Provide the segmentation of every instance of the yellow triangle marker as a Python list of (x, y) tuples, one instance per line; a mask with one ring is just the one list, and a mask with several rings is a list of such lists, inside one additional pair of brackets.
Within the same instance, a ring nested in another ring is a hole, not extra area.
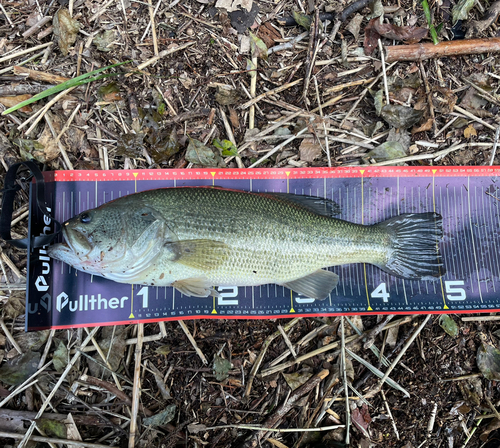
[(212, 177), (214, 177), (216, 173), (217, 172), (211, 172)]
[(135, 318), (134, 314), (132, 312), (129, 316), (129, 318)]
[(213, 309), (211, 313), (212, 314), (217, 314), (217, 312), (215, 308), (215, 299), (216, 299), (214, 295), (213, 300)]
[(139, 173), (133, 173), (134, 177), (137, 178), (138, 174)]
[(437, 170), (435, 169), (432, 170), (433, 174), (436, 174)]
[(448, 309), (450, 308), (445, 304), (443, 309), (447, 310)]
[(286, 172), (286, 175), (289, 176), (291, 172)]
[(366, 170), (360, 170), (360, 173), (363, 175), (365, 171)]
[(293, 294), (292, 290), (290, 290), (291, 304), (290, 314), (291, 313), (295, 313), (295, 311), (293, 307)]
[(370, 305), (367, 309), (367, 311), (372, 311), (373, 310), (371, 306)]

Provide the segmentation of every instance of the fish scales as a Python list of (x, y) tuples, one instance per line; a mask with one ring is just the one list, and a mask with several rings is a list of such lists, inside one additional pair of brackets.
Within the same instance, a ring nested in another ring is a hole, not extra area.
[(407, 278), (438, 277), (445, 272), (442, 260), (436, 248), (442, 233), (440, 216), (433, 213), (400, 215), (380, 224), (365, 226), (333, 218), (323, 206), (332, 206), (331, 202), (320, 198), (270, 193), (253, 193), (217, 188), (183, 187), (147, 191), (124, 197), (83, 213), (65, 223), (63, 232), (67, 242), (49, 248), (49, 254), (81, 270), (121, 282), (161, 286), (173, 285), (188, 295), (205, 296), (213, 292), (212, 286), (247, 286), (276, 283), (318, 299), (324, 299), (337, 284), (338, 275), (321, 269), (332, 266), (359, 262), (375, 264), (393, 275)]
[(220, 267), (208, 273), (208, 277), (215, 285), (232, 285), (246, 279), (247, 284), (278, 282), (285, 282), (324, 267), (348, 263), (382, 261), (385, 251), (382, 246), (378, 251), (382, 237), (381, 232), (365, 227), (315, 214), (305, 209), (273, 198), (225, 190), (205, 188), (179, 188), (170, 190), (159, 190), (144, 193), (144, 200), (156, 210), (168, 210), (164, 216), (179, 240), (203, 238), (225, 242), (231, 248), (227, 259)]

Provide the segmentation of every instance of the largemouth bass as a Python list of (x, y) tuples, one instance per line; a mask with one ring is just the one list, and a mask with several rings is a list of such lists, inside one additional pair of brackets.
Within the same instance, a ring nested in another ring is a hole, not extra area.
[(324, 300), (336, 286), (339, 278), (337, 274), (323, 269), (332, 266), (353, 263), (370, 263), (395, 276), (410, 279), (418, 279), (442, 276), (445, 271), (438, 249), (438, 242), (442, 235), (442, 218), (436, 213), (404, 214), (375, 225), (365, 226), (333, 218), (336, 203), (321, 198), (288, 194), (254, 193), (219, 188), (186, 187), (152, 190), (126, 196), (80, 214), (64, 223), (63, 230), (65, 242), (49, 247), (49, 255), (82, 271), (122, 283), (175, 287), (185, 295), (203, 297), (216, 293), (213, 286), (254, 286), (271, 283), (279, 284), (312, 298)]

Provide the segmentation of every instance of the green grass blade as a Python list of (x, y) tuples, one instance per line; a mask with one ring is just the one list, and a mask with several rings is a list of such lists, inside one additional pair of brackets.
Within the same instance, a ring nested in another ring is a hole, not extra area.
[(436, 30), (432, 22), (432, 17), (429, 5), (427, 0), (422, 0), (422, 5), (424, 13), (425, 16), (428, 24), (430, 33), (432, 40), (435, 45), (439, 43), (439, 41)]
[(130, 61), (123, 62), (107, 66), (84, 74), (57, 85), (35, 95), (31, 98), (20, 103), (4, 111), (1, 115), (6, 115), (23, 107), (46, 97), (60, 92), (64, 90), (111, 76), (115, 76), (118, 74), (106, 74), (95, 76), (104, 71), (130, 62)]

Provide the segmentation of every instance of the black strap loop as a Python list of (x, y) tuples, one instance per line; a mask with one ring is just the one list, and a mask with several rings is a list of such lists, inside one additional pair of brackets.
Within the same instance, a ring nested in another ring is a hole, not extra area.
[[(61, 224), (52, 217), (45, 200), (45, 185), (43, 176), (37, 165), (31, 161), (26, 161), (13, 164), (7, 171), (4, 181), (4, 186), (1, 211), (0, 216), (0, 237), (12, 245), (22, 249), (40, 247), (50, 244), (61, 230)], [(11, 232), (11, 226), (15, 194), (22, 188), (16, 182), (16, 177), (18, 169), (24, 165), (30, 171), (35, 178), (35, 202), (41, 213), (51, 219), (55, 226), (54, 233), (46, 235), (40, 235), (35, 237), (30, 235), (26, 238), (22, 239), (12, 239)]]

